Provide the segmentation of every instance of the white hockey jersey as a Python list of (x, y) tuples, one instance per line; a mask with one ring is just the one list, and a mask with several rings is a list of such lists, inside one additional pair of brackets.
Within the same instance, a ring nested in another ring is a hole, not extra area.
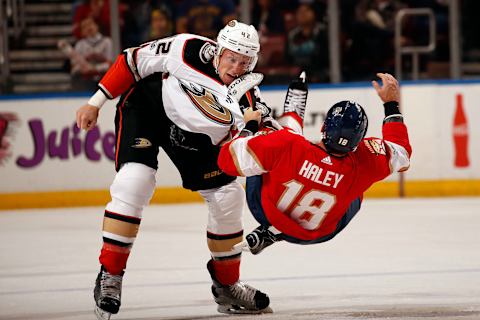
[(164, 73), (162, 96), (165, 111), (170, 120), (184, 130), (192, 132), (204, 133), (209, 136), (213, 144), (217, 144), (229, 136), (232, 130), (240, 130), (244, 127), (242, 111), (237, 101), (228, 94), (228, 90), (219, 77), (213, 65), (213, 57), (216, 44), (209, 39), (200, 36), (189, 34), (180, 34), (172, 37), (157, 40), (144, 44), (140, 47), (126, 49), (100, 82), (99, 87), (107, 97), (114, 98), (122, 94), (138, 81), (158, 72)]

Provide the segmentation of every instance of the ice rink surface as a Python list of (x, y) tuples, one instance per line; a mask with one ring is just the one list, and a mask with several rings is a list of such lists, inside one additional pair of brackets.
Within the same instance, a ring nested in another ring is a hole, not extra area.
[[(379, 319), (454, 319), (467, 320), (480, 319), (480, 198), (439, 198), (435, 199), (381, 200), (366, 199), (359, 214), (342, 233), (329, 242), (310, 246), (300, 246), (279, 242), (256, 257), (244, 252), (241, 279), (269, 294), (274, 314), (251, 316), (229, 316), (218, 314), (210, 292), (210, 280), (205, 266), (209, 257), (205, 236), (207, 210), (204, 204), (150, 206), (145, 211), (139, 235), (133, 249), (125, 276), (121, 312), (111, 319), (159, 320), (164, 319), (259, 319), (318, 319), (322, 320)], [(103, 208), (89, 208), (0, 211), (0, 319), (25, 320), (94, 319), (92, 290), (99, 267), (97, 258), (101, 244), (101, 229)], [(245, 214), (245, 230), (249, 231), (257, 225), (249, 215)]]

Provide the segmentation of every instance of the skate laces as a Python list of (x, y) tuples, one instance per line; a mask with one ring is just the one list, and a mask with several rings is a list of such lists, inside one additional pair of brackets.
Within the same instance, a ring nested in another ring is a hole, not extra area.
[(257, 291), (256, 289), (240, 281), (236, 281), (238, 282), (231, 286), (230, 285), (231, 292), (234, 297), (240, 300), (253, 303), (255, 302), (255, 298), (254, 298)]
[(302, 118), (303, 118), (306, 103), (308, 91), (297, 89), (289, 88), (287, 92), (286, 102), (285, 103), (286, 107), (289, 107), (284, 111), (289, 112), (297, 112), (298, 115)]
[(102, 274), (100, 284), (100, 290), (102, 297), (108, 297), (110, 298), (119, 300), (120, 299), (120, 295), (122, 282), (122, 275), (113, 275), (108, 273), (102, 270)]

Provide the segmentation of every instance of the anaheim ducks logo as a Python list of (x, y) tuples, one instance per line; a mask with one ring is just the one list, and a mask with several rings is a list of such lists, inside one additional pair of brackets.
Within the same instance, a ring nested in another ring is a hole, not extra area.
[(151, 146), (152, 146), (152, 144), (148, 139), (144, 138), (135, 138), (135, 143), (130, 147), (137, 148), (147, 148)]
[(234, 118), (230, 111), (219, 103), (217, 97), (211, 92), (205, 88), (191, 83), (187, 85), (181, 81), (179, 81), (180, 86), (190, 99), (195, 107), (206, 117), (211, 120), (217, 123), (224, 125), (232, 125), (234, 122)]

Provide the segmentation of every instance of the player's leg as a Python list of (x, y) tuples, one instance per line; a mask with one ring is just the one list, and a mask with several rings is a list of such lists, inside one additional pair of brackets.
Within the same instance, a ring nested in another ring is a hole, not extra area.
[(255, 229), (246, 236), (245, 241), (236, 245), (236, 248), (241, 248), (254, 254), (258, 254), (266, 248), (276, 242), (283, 240), (283, 234), (273, 226), (271, 224), (268, 220), (263, 209), (261, 201), (262, 175), (257, 176), (247, 177), (246, 182), (246, 195), (248, 207), (253, 216), (261, 225)]
[(306, 74), (304, 70), (299, 76), (299, 77), (291, 81), (289, 85), (284, 103), (284, 114), (291, 113), (296, 113), (302, 120), (304, 117), (304, 115), (308, 93), (308, 85), (306, 79)]
[(241, 219), (244, 202), (244, 194), (242, 189), (238, 182), (234, 181), (224, 186), (206, 190), (200, 190), (199, 192), (205, 200), (207, 204), (209, 213), (207, 227), (207, 243), (212, 259), (209, 263), (209, 270), (212, 270), (215, 275), (216, 280), (222, 284), (227, 285), (234, 284), (239, 278), (239, 273), (241, 254), (241, 250), (232, 250), (233, 246), (243, 240), (243, 227)]
[(142, 216), (143, 208), (149, 203), (155, 187), (155, 170), (142, 164), (130, 162), (123, 165), (117, 174), (110, 188), (112, 200), (106, 205), (103, 224), (103, 244), (99, 258), (101, 269), (97, 277), (94, 293), (94, 297), (97, 307), (95, 311), (100, 319), (109, 319), (110, 315), (118, 312), (121, 302), (122, 279), (130, 252), (137, 235)]
[(293, 237), (288, 235), (289, 234), (282, 233), (282, 239), (286, 241), (291, 243), (303, 245), (307, 245), (316, 244), (328, 241), (335, 237), (338, 234), (346, 227), (359, 211), (362, 203), (363, 197), (361, 196), (352, 201), (340, 220), (337, 225), (335, 231), (329, 234), (316, 239), (310, 240), (304, 240)]
[(283, 127), (286, 127), (294, 131), (299, 134), (303, 134), (303, 122), (307, 99), (308, 93), (308, 86), (306, 80), (306, 75), (304, 71), (303, 71), (300, 76), (292, 81), (289, 85), (287, 92), (286, 98), (285, 98), (283, 114), (277, 119), (279, 124)]
[(234, 246), (243, 240), (243, 227), (241, 218), (243, 211), (245, 194), (242, 187), (238, 182), (234, 181), (224, 186), (207, 190), (200, 190), (200, 194), (206, 200), (209, 210), (209, 215), (207, 229), (207, 240), (212, 259), (208, 262), (207, 267), (213, 280), (212, 291), (215, 301), (219, 304), (218, 311), (224, 313), (259, 313), (270, 312), (268, 295), (240, 281), (239, 277), (241, 249)]
[(261, 196), (262, 176), (247, 177), (246, 190), (247, 204), (252, 214), (261, 225), (245, 236), (246, 240), (236, 246), (236, 248), (240, 248), (244, 250), (249, 251), (253, 254), (258, 254), (266, 248), (276, 242), (284, 240), (291, 243), (304, 245), (320, 243), (330, 240), (343, 230), (359, 211), (364, 197), (360, 197), (351, 202), (348, 208), (339, 222), (334, 232), (325, 236), (312, 240), (304, 240), (293, 237), (281, 232), (270, 223), (266, 217), (261, 202)]
[(95, 312), (98, 319), (109, 319), (110, 315), (118, 312), (121, 302), (121, 292), (123, 275), (132, 246), (136, 238), (141, 220), (144, 207), (148, 205), (155, 188), (155, 176), (157, 164), (158, 144), (156, 140), (156, 126), (152, 120), (155, 116), (154, 111), (142, 108), (140, 104), (147, 103), (140, 98), (142, 96), (140, 87), (139, 92), (133, 92), (122, 100), (117, 109), (116, 122), (117, 147), (116, 152), (116, 167), (118, 171), (110, 188), (111, 198), (105, 209), (103, 225), (103, 244), (99, 258), (101, 269), (98, 275), (94, 292), (94, 297), (96, 304)]
[(168, 128), (168, 132), (164, 135), (167, 139), (162, 140), (162, 147), (180, 172), (184, 188), (199, 192), (208, 204), (209, 214), (207, 230), (207, 241), (212, 259), (208, 263), (207, 267), (212, 277), (214, 283), (213, 290), (214, 296), (221, 312), (229, 312), (235, 297), (227, 294), (231, 290), (237, 289), (235, 295), (244, 295), (249, 301), (235, 300), (238, 311), (232, 308), (232, 312), (243, 312), (256, 313), (260, 312), (268, 306), (269, 301), (267, 296), (259, 291), (238, 281), (239, 277), (241, 250), (232, 247), (243, 240), (243, 228), (241, 219), (243, 211), (245, 195), (242, 186), (235, 182), (235, 177), (228, 176), (218, 168), (217, 161), (220, 147), (212, 145), (210, 138), (204, 134), (188, 132), (175, 125), (165, 116), (165, 124), (161, 127)]

